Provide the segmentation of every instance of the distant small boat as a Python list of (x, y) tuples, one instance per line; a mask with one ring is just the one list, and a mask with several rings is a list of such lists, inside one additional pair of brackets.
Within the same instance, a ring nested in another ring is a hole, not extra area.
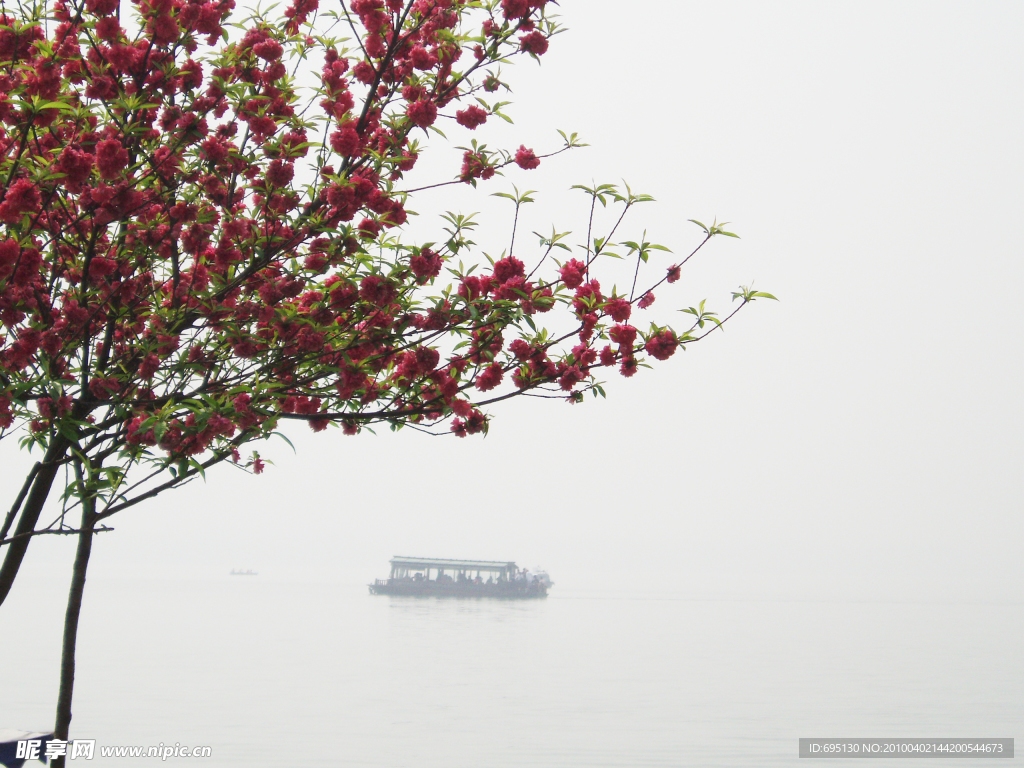
[(251, 570), (239, 570), (233, 569), (230, 573), (230, 575), (235, 576), (253, 576), (258, 575), (258, 572)]
[(388, 579), (378, 579), (368, 586), (371, 594), (380, 595), (456, 597), (488, 597), (509, 599), (546, 598), (548, 589), (553, 585), (547, 573), (539, 569), (534, 572), (519, 568), (512, 561), (489, 561), (445, 560), (429, 558), (394, 557), (390, 562), (392, 570)]

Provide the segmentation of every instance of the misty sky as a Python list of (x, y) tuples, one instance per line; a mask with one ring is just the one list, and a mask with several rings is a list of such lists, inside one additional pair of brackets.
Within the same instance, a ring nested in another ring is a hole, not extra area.
[[(566, 34), (556, 37), (540, 68), (528, 61), (506, 71), (515, 126), (486, 125), (474, 137), (495, 145), (557, 147), (556, 128), (577, 132), (592, 146), (481, 186), (479, 195), (433, 193), (412, 203), (428, 231), (438, 209), (482, 210), (481, 248), (498, 254), (508, 241), (509, 208), (484, 194), (524, 187), (539, 191), (523, 233), (583, 228), (587, 201), (570, 184), (624, 180), (658, 200), (637, 210), (622, 235), (647, 236), (683, 255), (700, 240), (689, 218), (728, 220), (742, 240), (715, 239), (678, 284), (657, 294), (662, 311), (701, 301), (727, 312), (732, 289), (751, 282), (782, 300), (751, 304), (725, 330), (629, 381), (608, 375), (609, 399), (578, 406), (535, 400), (498, 405), (488, 438), (432, 438), (410, 432), (349, 437), (290, 426), (297, 453), (276, 439), (259, 450), (276, 464), (259, 478), (228, 469), (109, 521), (117, 530), (96, 540), (91, 577), (166, 574), (226, 575), (231, 568), (252, 568), (268, 578), (367, 581), (386, 575), (391, 555), (514, 560), (549, 570), (557, 587), (651, 586), (711, 596), (865, 597), (991, 600), (1024, 599), (1021, 358), (1024, 335), (1022, 237), (1024, 6), (1018, 3), (614, 3), (603, 0), (562, 0)], [(43, 536), (30, 547), (22, 579), (71, 564), (74, 543)], [(10, 444), (0, 449), (8, 504), (31, 460)], [(457, 169), (460, 153), (434, 138), (440, 171)]]

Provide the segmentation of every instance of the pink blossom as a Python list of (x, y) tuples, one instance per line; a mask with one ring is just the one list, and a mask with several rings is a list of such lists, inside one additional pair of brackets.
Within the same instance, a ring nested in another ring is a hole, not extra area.
[(481, 371), (476, 379), (476, 388), (482, 391), (487, 391), (492, 389), (499, 385), (503, 377), (503, 371), (501, 365), (497, 363), (492, 363)]
[(357, 63), (353, 68), (352, 73), (356, 80), (365, 84), (369, 84), (374, 80), (376, 73), (372, 66), (366, 61), (364, 60)]
[(621, 298), (613, 298), (606, 303), (604, 309), (607, 314), (617, 323), (623, 323), (629, 319), (632, 308), (628, 300)]
[(428, 70), (435, 66), (438, 62), (437, 57), (429, 52), (422, 46), (413, 46), (409, 54), (409, 58), (414, 68), (421, 70)]
[(89, 12), (101, 16), (105, 16), (111, 14), (118, 9), (118, 0), (86, 0), (86, 7)]
[(638, 332), (635, 327), (628, 325), (614, 325), (610, 331), (609, 335), (612, 341), (619, 345), (620, 351), (624, 350), (631, 350), (633, 344), (637, 336)]
[(522, 51), (537, 56), (543, 55), (548, 50), (549, 44), (547, 39), (540, 31), (533, 31), (524, 36), (520, 40), (520, 47)]
[(525, 274), (525, 267), (522, 261), (513, 257), (508, 257), (494, 263), (494, 277), (500, 283), (505, 283), (517, 277), (523, 277)]
[(129, 153), (116, 138), (111, 138), (98, 143), (96, 150), (96, 163), (103, 179), (115, 179), (129, 164)]
[(483, 124), (487, 120), (488, 114), (485, 110), (475, 105), (472, 105), (463, 110), (456, 112), (456, 119), (459, 124), (472, 130)]
[(536, 169), (540, 165), (540, 160), (535, 154), (533, 150), (521, 145), (517, 151), (514, 159), (516, 164), (524, 170)]
[(395, 287), (390, 281), (377, 275), (371, 275), (364, 277), (360, 285), (360, 294), (363, 300), (380, 307), (384, 307), (392, 301), (398, 293)]
[(425, 128), (433, 124), (437, 116), (437, 106), (431, 101), (422, 100), (410, 104), (407, 110), (407, 117), (414, 125)]
[(569, 391), (573, 389), (584, 377), (584, 375), (578, 366), (574, 365), (566, 369), (559, 378), (559, 385), (562, 390)]
[(117, 17), (109, 16), (100, 19), (96, 24), (96, 33), (99, 38), (108, 41), (116, 39), (121, 34), (121, 29)]
[(530, 10), (530, 5), (528, 0), (502, 0), (502, 8), (503, 14), (506, 19), (519, 19), (529, 14)]
[(582, 262), (576, 259), (572, 259), (561, 267), (560, 271), (560, 275), (567, 288), (574, 289), (580, 286), (583, 282), (586, 270), (586, 265)]
[(139, 377), (143, 379), (151, 379), (155, 374), (159, 367), (160, 360), (155, 354), (150, 354), (145, 357), (138, 370)]
[(672, 356), (678, 347), (678, 341), (675, 335), (670, 330), (665, 330), (651, 336), (648, 340), (645, 346), (645, 351), (657, 360), (665, 360)]
[(0, 206), (0, 216), (4, 221), (13, 222), (18, 220), (23, 213), (37, 212), (41, 204), (39, 190), (33, 182), (27, 179), (17, 179), (7, 191)]
[(522, 339), (516, 339), (510, 344), (509, 349), (519, 360), (524, 361), (530, 358), (533, 353), (533, 350), (529, 343)]
[(577, 364), (582, 368), (586, 368), (594, 364), (598, 357), (598, 351), (582, 343), (572, 349), (573, 356)]
[(366, 217), (368, 218), (363, 218), (358, 227), (359, 236), (368, 239), (373, 239), (378, 236), (382, 228), (381, 223), (373, 219)]
[(442, 258), (436, 253), (429, 248), (423, 248), (421, 251), (410, 258), (410, 267), (418, 280), (423, 281), (436, 277), (440, 273), (443, 263)]
[(463, 158), (463, 163), (460, 172), (460, 180), (469, 184), (474, 179), (478, 178), (486, 180), (492, 177), (495, 173), (495, 168), (487, 163), (487, 158), (483, 154), (470, 151), (465, 151)]
[(175, 19), (170, 15), (166, 13), (162, 13), (154, 19), (150, 21), (150, 30), (155, 43), (159, 45), (165, 45), (174, 41), (180, 36), (181, 31)]
[(283, 48), (281, 44), (275, 40), (268, 39), (254, 45), (252, 49), (254, 54), (258, 57), (268, 62), (280, 59), (283, 54)]
[(294, 167), (293, 163), (284, 161), (280, 159), (274, 159), (270, 164), (266, 173), (266, 179), (269, 184), (275, 187), (284, 187), (291, 181), (294, 175)]

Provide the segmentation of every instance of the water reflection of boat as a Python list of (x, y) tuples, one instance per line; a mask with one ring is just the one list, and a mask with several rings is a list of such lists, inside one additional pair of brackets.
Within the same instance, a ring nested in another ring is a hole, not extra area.
[(487, 597), (514, 599), (547, 597), (547, 591), (553, 584), (545, 571), (520, 569), (512, 561), (448, 560), (428, 558), (396, 557), (390, 560), (391, 570), (389, 578), (376, 580), (368, 586), (371, 594), (414, 596)]
[(232, 569), (229, 575), (238, 576), (253, 576), (258, 575), (258, 572), (251, 570), (240, 570)]

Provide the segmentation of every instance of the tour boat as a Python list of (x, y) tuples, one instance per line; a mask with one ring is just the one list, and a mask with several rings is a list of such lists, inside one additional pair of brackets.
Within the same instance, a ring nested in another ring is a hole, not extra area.
[(547, 591), (553, 584), (545, 571), (520, 569), (510, 561), (453, 560), (396, 556), (390, 560), (391, 570), (388, 579), (378, 579), (368, 586), (371, 594), (378, 595), (463, 597), (488, 597), (512, 599), (539, 598), (547, 596)]

